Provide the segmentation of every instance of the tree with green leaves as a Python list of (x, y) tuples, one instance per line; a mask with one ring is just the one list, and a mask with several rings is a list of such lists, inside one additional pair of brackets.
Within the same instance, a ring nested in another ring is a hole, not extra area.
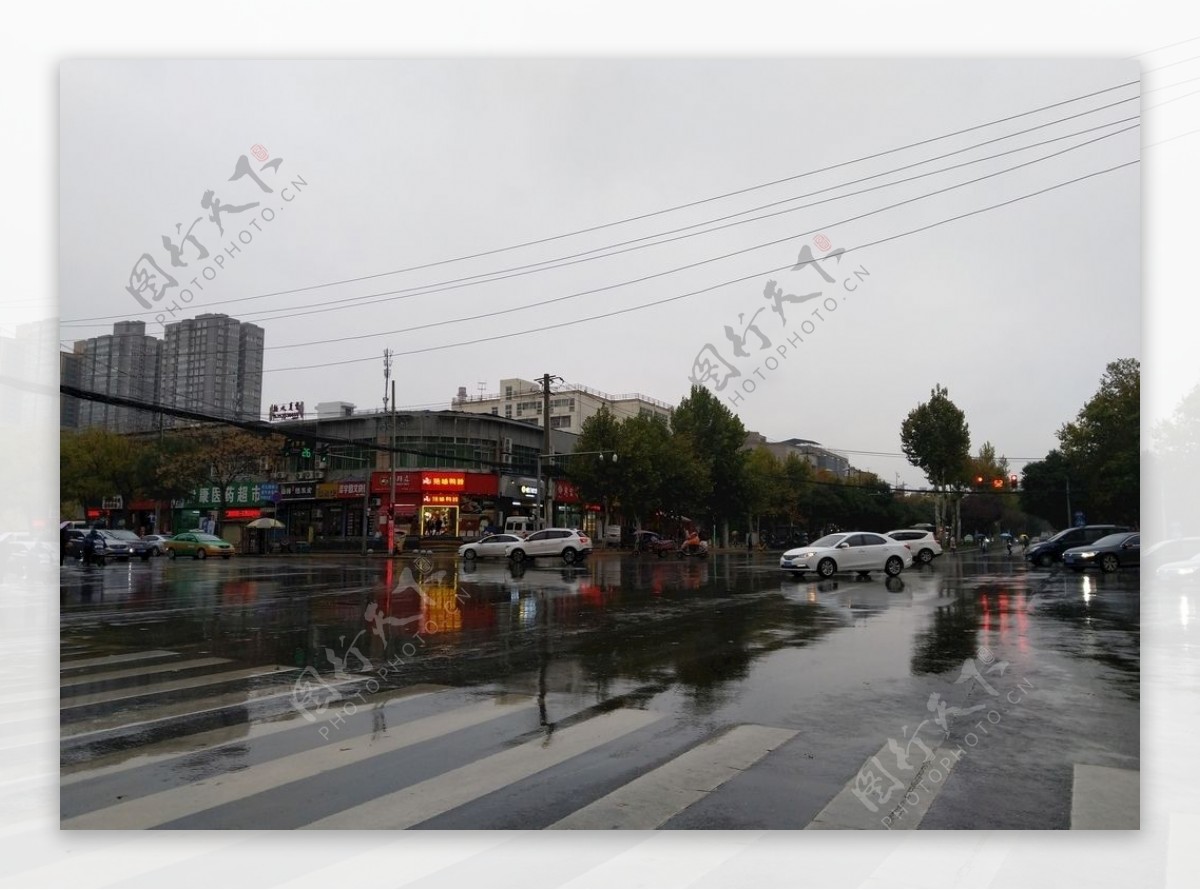
[(85, 507), (89, 505), (99, 506), (105, 497), (121, 496), (124, 510), (128, 511), (134, 500), (152, 493), (152, 453), (142, 441), (97, 427), (92, 427), (79, 432), (65, 432), (60, 439), (60, 499), (64, 502), (77, 502)]
[(745, 429), (740, 419), (704, 387), (693, 385), (688, 396), (683, 399), (673, 413), (671, 425), (673, 432), (690, 442), (712, 486), (703, 506), (712, 523), (714, 539), (720, 527), (723, 544), (728, 545), (728, 520), (744, 511), (744, 467), (746, 456), (742, 448), (745, 438)]
[[(1070, 507), (1067, 491), (1071, 472), (1068, 462), (1060, 451), (1053, 448), (1042, 461), (1031, 462), (1025, 465), (1019, 499), (1021, 508), (1024, 512), (1045, 520), (1058, 529), (1071, 522)], [(1087, 509), (1077, 485), (1075, 508)]]
[[(959, 494), (967, 476), (970, 446), (969, 430), (964, 412), (950, 400), (947, 389), (937, 384), (931, 392), (930, 401), (921, 403), (908, 414), (901, 427), (902, 448), (909, 462), (923, 471), (935, 494), (936, 525), (940, 528), (947, 522), (946, 507), (951, 494)], [(961, 528), (956, 526), (954, 534), (961, 537)]]
[(599, 411), (584, 421), (575, 450), (581, 452), (599, 452), (617, 454), (617, 460), (599, 460), (596, 454), (583, 454), (564, 461), (566, 474), (577, 488), (584, 501), (601, 504), (604, 512), (604, 526), (608, 527), (611, 510), (620, 505), (622, 491), (628, 472), (627, 468), (630, 455), (621, 453), (620, 423), (605, 405)]
[(217, 534), (223, 514), (227, 488), (243, 481), (249, 481), (261, 475), (271, 459), (279, 454), (283, 441), (282, 437), (275, 435), (262, 435), (224, 426), (199, 428), (182, 435), (190, 441), (190, 447), (183, 447), (180, 453), (164, 463), (162, 471), (166, 477), (198, 478), (188, 476), (194, 471), (198, 471), (199, 484), (213, 487), (217, 492)]
[(1073, 482), (1084, 489), (1093, 520), (1137, 524), (1140, 517), (1140, 362), (1129, 357), (1108, 363), (1099, 390), (1082, 408), (1074, 421), (1064, 425), (1058, 433), (1062, 455), (1071, 469)]

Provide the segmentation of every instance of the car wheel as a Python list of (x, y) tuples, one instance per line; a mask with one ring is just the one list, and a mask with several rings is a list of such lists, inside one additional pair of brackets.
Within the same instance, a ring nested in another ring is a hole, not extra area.
[(162, 549), (157, 546), (153, 548), (152, 553), (153, 556), (159, 556), (163, 554)]
[(817, 570), (818, 574), (823, 578), (830, 578), (836, 571), (836, 564), (832, 558), (825, 557), (818, 563)]
[(903, 560), (897, 556), (890, 556), (885, 563), (884, 570), (888, 577), (896, 577), (903, 571)]
[(918, 560), (923, 564), (927, 564), (933, 561), (934, 555), (932, 551), (928, 548), (921, 549), (918, 554)]
[(472, 561), (476, 559), (476, 551), (469, 548), (463, 552), (462, 556), (464, 560), (472, 560)]
[(569, 565), (576, 563), (577, 554), (576, 549), (567, 546), (562, 553), (563, 562)]
[(1037, 561), (1040, 566), (1044, 568), (1050, 567), (1053, 563), (1053, 559), (1051, 555), (1047, 554), (1040, 555)]
[(1116, 572), (1119, 567), (1119, 561), (1115, 554), (1104, 554), (1101, 559), (1100, 566), (1102, 570), (1106, 573)]
[(196, 558), (201, 560), (206, 559), (207, 553), (204, 548), (199, 548), (196, 552)]
[(524, 551), (520, 549), (516, 549), (511, 553), (509, 558), (515, 563), (521, 564), (525, 561), (526, 555)]

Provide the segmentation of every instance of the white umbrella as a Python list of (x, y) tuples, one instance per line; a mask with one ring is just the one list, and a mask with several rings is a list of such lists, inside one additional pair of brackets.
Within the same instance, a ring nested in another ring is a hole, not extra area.
[(248, 523), (245, 527), (256, 529), (277, 529), (285, 527), (283, 523), (276, 519), (271, 517), (261, 517)]

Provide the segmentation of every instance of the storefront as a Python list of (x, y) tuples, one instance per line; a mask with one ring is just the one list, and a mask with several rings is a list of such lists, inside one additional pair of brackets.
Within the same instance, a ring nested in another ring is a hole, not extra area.
[(498, 526), (500, 519), (497, 504), (498, 477), (494, 474), (443, 470), (395, 472), (395, 502), (391, 501), (392, 479), (387, 471), (371, 473), (371, 493), (379, 496), (378, 521), (382, 529), (386, 528), (390, 518), (394, 520), (394, 529), (397, 536), (445, 536), (475, 539), (485, 527)]
[(596, 540), (602, 540), (602, 505), (584, 503), (578, 490), (569, 480), (557, 479), (553, 483), (553, 523), (555, 527), (580, 529)]
[(499, 524), (503, 525), (503, 519), (514, 516), (536, 517), (539, 500), (539, 481), (533, 477), (501, 476), (499, 484), (502, 513)]
[(188, 498), (171, 502), (171, 531), (175, 534), (199, 529), (209, 533), (216, 529), (222, 538), (238, 546), (242, 545), (243, 531), (245, 524), (264, 515), (264, 508), (268, 512), (278, 494), (278, 486), (274, 483), (247, 481), (227, 486), (223, 493), (219, 487), (207, 486), (194, 490)]

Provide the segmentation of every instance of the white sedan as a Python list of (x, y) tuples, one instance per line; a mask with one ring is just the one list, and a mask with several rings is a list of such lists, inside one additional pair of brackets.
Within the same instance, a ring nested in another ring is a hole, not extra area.
[(838, 572), (851, 571), (864, 574), (874, 571), (882, 571), (892, 578), (913, 563), (912, 552), (906, 545), (876, 533), (858, 532), (843, 532), (825, 536), (809, 545), (786, 551), (781, 557), (780, 568), (799, 577), (806, 572), (814, 572), (825, 579)]
[(474, 542), (469, 542), (461, 546), (458, 550), (459, 557), (465, 560), (471, 560), (483, 558), (501, 558), (505, 556), (505, 552), (508, 545), (517, 543), (523, 540), (519, 535), (508, 533), (500, 533), (486, 536)]
[(931, 531), (918, 529), (902, 529), (887, 532), (886, 536), (906, 545), (914, 555), (914, 561), (919, 563), (928, 564), (936, 557), (943, 554), (943, 548)]

